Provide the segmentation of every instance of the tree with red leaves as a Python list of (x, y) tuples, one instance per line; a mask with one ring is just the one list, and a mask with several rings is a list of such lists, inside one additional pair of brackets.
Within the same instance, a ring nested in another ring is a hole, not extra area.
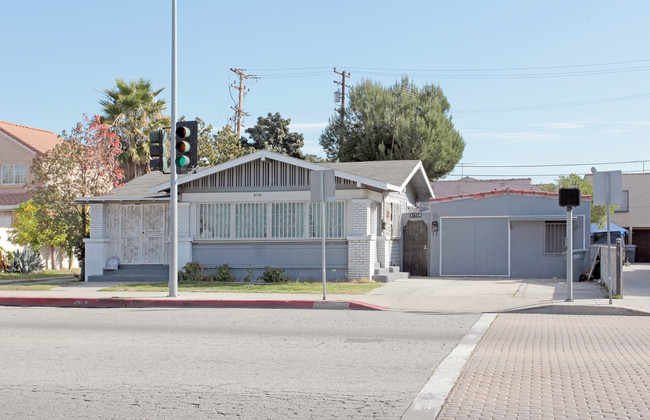
[(106, 125), (101, 123), (98, 114), (90, 118), (84, 114), (84, 121), (77, 124), (69, 135), (64, 131), (61, 137), (65, 140), (47, 153), (35, 158), (32, 165), (33, 181), (35, 188), (33, 200), (39, 211), (39, 218), (44, 227), (53, 226), (65, 226), (66, 247), (70, 257), (73, 250), (83, 268), (84, 252), (83, 239), (88, 235), (89, 215), (87, 205), (73, 203), (76, 198), (103, 195), (121, 183), (123, 178), (123, 171), (118, 161), (118, 157), (121, 152), (119, 137)]

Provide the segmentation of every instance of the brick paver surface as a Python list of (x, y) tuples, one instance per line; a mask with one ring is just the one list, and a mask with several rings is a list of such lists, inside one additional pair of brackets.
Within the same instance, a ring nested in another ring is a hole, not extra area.
[(439, 415), (439, 419), (463, 418), (534, 419), (599, 419), (604, 418), (631, 419), (650, 418), (650, 317), (616, 316), (529, 314), (500, 314), (485, 335), (469, 361)]

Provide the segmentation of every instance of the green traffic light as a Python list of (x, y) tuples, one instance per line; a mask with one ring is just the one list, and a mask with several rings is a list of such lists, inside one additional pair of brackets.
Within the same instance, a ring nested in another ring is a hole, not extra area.
[(190, 165), (190, 161), (189, 157), (185, 156), (179, 156), (176, 160), (176, 165), (181, 168), (183, 168)]

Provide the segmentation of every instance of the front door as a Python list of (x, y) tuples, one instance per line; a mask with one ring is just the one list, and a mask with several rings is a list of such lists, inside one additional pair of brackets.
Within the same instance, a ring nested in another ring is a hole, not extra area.
[(169, 259), (167, 255), (169, 247), (168, 240), (168, 205), (157, 204), (108, 204), (106, 210), (106, 218), (107, 236), (109, 240), (109, 257), (118, 257), (121, 264), (167, 264)]
[(429, 259), (428, 242), (428, 231), (426, 223), (420, 220), (416, 221), (411, 220), (406, 223), (403, 232), (403, 254), (404, 270), (414, 276), (428, 276), (428, 263)]

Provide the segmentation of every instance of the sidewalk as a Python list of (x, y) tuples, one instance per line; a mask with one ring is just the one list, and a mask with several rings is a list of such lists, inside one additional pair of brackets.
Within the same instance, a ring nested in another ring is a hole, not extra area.
[[(624, 268), (623, 298), (614, 300), (610, 306), (608, 297), (594, 298), (582, 284), (575, 290), (573, 303), (554, 301), (552, 305), (517, 310), (494, 314), (489, 327), (467, 335), (442, 363), (403, 416), (403, 420), (475, 418), (510, 419), (593, 419), (622, 418), (633, 419), (650, 418), (650, 384), (647, 379), (650, 375), (647, 353), (650, 344), (650, 265), (636, 265)], [(548, 291), (548, 286), (533, 282), (518, 291), (523, 295), (543, 297)], [(471, 337), (472, 354), (457, 362), (455, 353), (463, 350), (462, 342)], [(436, 383), (452, 383), (444, 389), (436, 389)], [(443, 367), (455, 365), (453, 372), (445, 372)]]
[(192, 306), (209, 307), (267, 307), (389, 310), (444, 313), (497, 313), (541, 307), (551, 308), (555, 311), (599, 311), (603, 313), (622, 313), (629, 310), (650, 312), (650, 279), (650, 265), (633, 265), (624, 269), (624, 298), (614, 300), (611, 306), (603, 290), (596, 282), (574, 282), (574, 302), (566, 302), (567, 288), (564, 279), (509, 279), (487, 278), (414, 278), (392, 282), (363, 295), (343, 295), (327, 294), (327, 300), (323, 302), (321, 294), (279, 294), (180, 292), (177, 298), (169, 298), (167, 292), (107, 292), (99, 291), (114, 284), (93, 282), (57, 287), (49, 291), (24, 291), (6, 290), (0, 291), (0, 305), (29, 305), (107, 307), (188, 307)]

